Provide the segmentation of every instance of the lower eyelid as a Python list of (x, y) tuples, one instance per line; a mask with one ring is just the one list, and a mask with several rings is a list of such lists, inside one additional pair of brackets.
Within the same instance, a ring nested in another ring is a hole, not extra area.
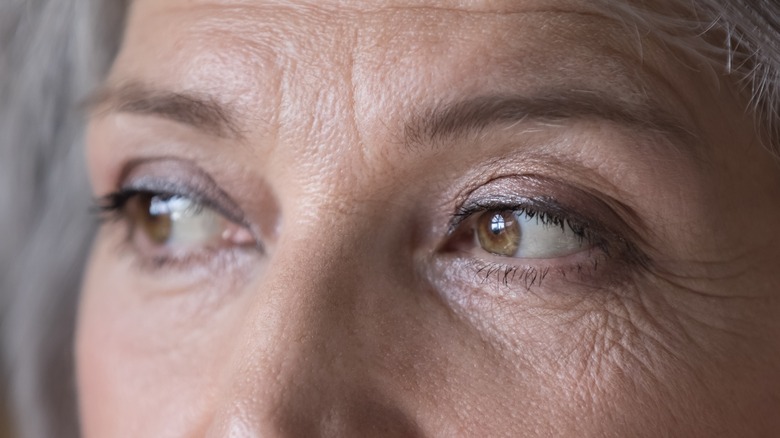
[(540, 290), (555, 293), (581, 288), (602, 288), (618, 282), (629, 273), (631, 267), (609, 255), (597, 246), (559, 259), (517, 259), (499, 256), (487, 257), (474, 255), (472, 251), (463, 251), (441, 254), (433, 264), (435, 273), (430, 278), (438, 277), (447, 279), (447, 288), (463, 288), (481, 290), (489, 295), (514, 296), (530, 291)]
[[(143, 274), (154, 276), (167, 276), (177, 277), (182, 275), (181, 282), (192, 282), (200, 278), (207, 279), (222, 278), (224, 273), (242, 267), (246, 268), (254, 264), (260, 254), (256, 247), (240, 246), (216, 249), (208, 248), (182, 252), (173, 252), (166, 250), (153, 250), (142, 254), (137, 246), (128, 238), (127, 233), (124, 232), (111, 239), (114, 247), (113, 253), (129, 262), (129, 266)], [(111, 227), (124, 224), (115, 223), (106, 226)], [(114, 230), (106, 229), (106, 232), (113, 234)]]

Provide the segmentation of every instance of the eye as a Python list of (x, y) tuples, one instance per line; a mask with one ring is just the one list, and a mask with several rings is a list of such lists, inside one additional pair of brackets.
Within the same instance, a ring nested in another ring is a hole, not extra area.
[(636, 223), (630, 224), (623, 217), (632, 217), (632, 211), (621, 203), (603, 194), (586, 192), (574, 186), (545, 178), (528, 176), (497, 178), (467, 194), (453, 212), (445, 236), (435, 251), (437, 275), (450, 281), (457, 281), (452, 287), (465, 284), (474, 290), (513, 294), (541, 286), (551, 292), (588, 287), (611, 287), (623, 280), (629, 280), (636, 272), (649, 268), (651, 262), (641, 247), (643, 240), (635, 231)]
[(140, 193), (129, 198), (126, 207), (126, 212), (135, 233), (142, 233), (152, 244), (176, 247), (187, 247), (201, 245), (217, 244), (221, 241), (230, 241), (236, 237), (240, 227), (224, 218), (220, 213), (193, 200), (183, 196), (146, 193)]
[(483, 251), (500, 256), (530, 259), (544, 259), (561, 257), (576, 253), (588, 247), (585, 241), (583, 232), (581, 228), (573, 225), (568, 221), (542, 213), (522, 209), (520, 210), (490, 210), (479, 213), (473, 223), (473, 232), (476, 236), (476, 243)]
[(127, 223), (129, 243), (143, 256), (149, 257), (158, 262), (180, 259), (196, 254), (232, 247), (256, 246), (256, 240), (247, 227), (229, 219), (215, 208), (205, 203), (187, 196), (143, 191), (130, 190), (109, 195), (102, 209), (113, 214)]

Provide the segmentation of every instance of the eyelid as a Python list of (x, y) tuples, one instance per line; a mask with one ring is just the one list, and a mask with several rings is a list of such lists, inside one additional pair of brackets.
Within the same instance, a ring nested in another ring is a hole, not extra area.
[[(95, 204), (102, 220), (125, 219), (121, 201), (125, 201), (135, 194), (145, 194), (185, 197), (217, 213), (227, 221), (246, 230), (254, 241), (253, 252), (262, 254), (266, 252), (265, 241), (259, 227), (251, 220), (231, 197), (213, 180), (209, 174), (191, 161), (170, 157), (158, 157), (130, 161), (125, 164), (116, 181), (116, 191), (96, 200)], [(162, 258), (152, 263), (141, 263), (141, 265), (159, 267), (165, 263), (159, 263)], [(184, 259), (194, 259), (189, 257), (176, 257), (178, 265)], [(223, 261), (223, 256), (212, 255)], [(141, 257), (135, 257), (139, 261), (143, 261)], [(129, 236), (125, 242), (129, 243)]]
[(226, 219), (251, 229), (251, 225), (243, 211), (233, 199), (219, 187), (217, 183), (205, 172), (189, 161), (172, 158), (138, 160), (129, 162), (122, 171), (118, 187), (120, 191), (134, 191), (186, 197), (207, 207), (211, 208), (224, 215)]
[[(570, 211), (559, 205), (553, 200), (545, 198), (519, 198), (509, 197), (510, 201), (499, 198), (494, 198), (487, 200), (476, 200), (472, 203), (463, 206), (453, 219), (451, 229), (445, 242), (438, 250), (445, 252), (455, 251), (459, 253), (464, 247), (479, 246), (475, 240), (479, 220), (484, 214), (492, 212), (520, 212), (540, 218), (543, 222), (568, 227), (578, 241), (586, 244), (579, 252), (584, 252), (597, 248), (605, 253), (609, 253), (615, 239), (609, 231), (604, 230), (602, 226), (594, 224), (577, 213)], [(500, 255), (491, 254), (488, 250), (482, 249), (485, 253), (477, 256), (486, 259), (496, 258), (511, 264), (513, 259), (519, 262), (533, 260), (537, 261), (567, 258), (570, 255), (550, 257), (531, 257)]]
[(201, 192), (186, 185), (179, 185), (174, 182), (154, 179), (142, 179), (133, 182), (130, 184), (121, 188), (118, 194), (127, 197), (137, 194), (147, 193), (163, 197), (178, 197), (185, 198), (203, 207), (211, 209), (225, 217), (225, 219), (237, 224), (247, 226), (245, 218), (243, 214), (231, 205), (229, 199), (221, 198), (214, 199), (206, 196)]

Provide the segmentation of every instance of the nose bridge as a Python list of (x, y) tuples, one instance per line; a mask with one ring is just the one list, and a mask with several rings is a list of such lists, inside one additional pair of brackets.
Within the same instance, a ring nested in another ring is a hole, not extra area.
[[(296, 225), (295, 232), (283, 231), (278, 247), (262, 277), (248, 289), (249, 298), (235, 337), (229, 341), (236, 346), (225, 366), (210, 436), (319, 436), (329, 427), (333, 435), (341, 435), (361, 422), (365, 427), (392, 421), (391, 430), (400, 428), (404, 435), (413, 436), (411, 423), (380, 394), (372, 394), (372, 385), (364, 363), (372, 353), (359, 334), (361, 323), (376, 316), (375, 305), (366, 305), (366, 278), (358, 273), (368, 270), (365, 254), (361, 247), (362, 226), (353, 212), (331, 212), (327, 221), (307, 221)], [(347, 234), (339, 228), (321, 229), (337, 221), (352, 231)]]

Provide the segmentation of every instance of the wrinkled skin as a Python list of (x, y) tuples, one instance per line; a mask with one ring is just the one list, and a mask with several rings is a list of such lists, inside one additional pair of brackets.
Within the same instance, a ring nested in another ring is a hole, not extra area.
[[(78, 383), (83, 430), (86, 437), (281, 436), (776, 436), (780, 431), (780, 227), (780, 170), (761, 144), (736, 82), (705, 62), (663, 46), (578, 2), (405, 0), (342, 1), (134, 0), (124, 42), (89, 124), (88, 159), (96, 197), (145, 181), (195, 191), (198, 198), (221, 206), (239, 237), (188, 247), (186, 255), (169, 264), (154, 258), (171, 248), (149, 243), (127, 217), (105, 223), (97, 239), (83, 290), (77, 338)], [(492, 255), (451, 222), (466, 198), (551, 200), (598, 235), (576, 253), (527, 258)], [(502, 98), (519, 98), (528, 114), (469, 124), (467, 117), (442, 128), (430, 114), (458, 103)], [(172, 93), (191, 96), (161, 104), (150, 101)], [(607, 103), (582, 104), (588, 96), (601, 96)]]

